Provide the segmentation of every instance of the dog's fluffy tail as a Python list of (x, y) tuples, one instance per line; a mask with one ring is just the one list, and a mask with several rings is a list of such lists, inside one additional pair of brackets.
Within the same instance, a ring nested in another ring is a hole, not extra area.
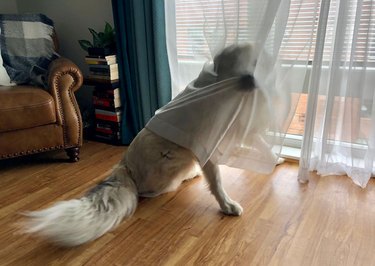
[(136, 186), (125, 168), (121, 167), (116, 167), (110, 176), (91, 190), (83, 198), (59, 202), (53, 206), (47, 209), (39, 211), (26, 213), (27, 219), (24, 225), (26, 232), (31, 233), (36, 233), (60, 245), (67, 246), (76, 246), (95, 239), (112, 229), (121, 222), (123, 218), (131, 216), (137, 207), (138, 198)]

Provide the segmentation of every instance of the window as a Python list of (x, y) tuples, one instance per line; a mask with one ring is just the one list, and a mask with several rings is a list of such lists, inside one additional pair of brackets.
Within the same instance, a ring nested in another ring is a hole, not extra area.
[[(249, 9), (247, 0), (229, 0), (225, 1), (217, 0), (204, 1), (198, 0), (176, 0), (176, 25), (177, 51), (179, 60), (194, 60), (197, 58), (206, 58), (209, 54), (208, 47), (204, 40), (207, 35), (213, 34), (213, 32), (222, 22), (219, 18), (225, 17), (226, 26), (229, 30), (228, 35), (228, 43), (232, 43), (237, 39), (247, 41), (251, 32), (251, 28), (249, 24)], [(209, 10), (204, 13), (203, 10)], [(224, 9), (224, 13), (220, 12)]]
[[(249, 0), (209, 0), (205, 1), (199, 0), (176, 0), (176, 25), (177, 51), (179, 60), (193, 60), (197, 58), (206, 58), (209, 54), (207, 43), (205, 43), (205, 36), (219, 39), (221, 36), (211, 36), (215, 29), (219, 28), (224, 22), (228, 32), (220, 32), (227, 35), (227, 43), (232, 43), (237, 39), (239, 42), (244, 41), (254, 41), (256, 27), (259, 15), (263, 11), (257, 9), (257, 1), (253, 1), (250, 8)], [(313, 44), (310, 49), (306, 49), (306, 43), (315, 43), (319, 17), (321, 0), (307, 0), (303, 1), (295, 0), (290, 0), (290, 11), (284, 37), (286, 41), (282, 44), (280, 56), (284, 59), (294, 59), (297, 55), (301, 59), (313, 60), (315, 47)], [(359, 39), (366, 39), (366, 35), (375, 35), (374, 27), (375, 23), (371, 18), (371, 14), (375, 12), (375, 6), (372, 5), (371, 0), (363, 0), (362, 10), (360, 10), (359, 30), (357, 32)], [(333, 34), (335, 31), (334, 25), (338, 17), (338, 11), (337, 0), (331, 0), (325, 45), (324, 55), (327, 60), (333, 47)], [(359, 62), (363, 62), (367, 49), (369, 49), (370, 55), (368, 60), (375, 63), (375, 42), (370, 43), (370, 47), (366, 47), (366, 43), (364, 42), (358, 42), (355, 48), (355, 61)], [(352, 0), (349, 2), (351, 13), (347, 14), (352, 18), (347, 28), (348, 31), (353, 31), (355, 15), (357, 10), (356, 1)], [(346, 46), (352, 45), (352, 40), (348, 37), (345, 41)], [(314, 23), (313, 31), (311, 31), (311, 24), (312, 20)], [(209, 11), (203, 12), (203, 9)], [(354, 36), (350, 34), (346, 36)]]
[[(255, 0), (176, 0), (176, 32), (178, 61), (187, 66), (197, 62), (205, 62), (210, 56), (210, 52), (206, 42), (222, 42), (221, 36), (225, 34), (227, 43), (246, 41), (255, 41), (258, 19), (263, 13), (261, 1)], [(290, 0), (289, 14), (279, 55), (281, 59), (286, 61), (290, 60), (313, 61), (318, 28), (321, 0)], [(375, 76), (375, 36), (375, 23), (374, 19), (375, 7), (371, 0), (363, 0), (361, 8), (357, 8), (357, 1), (350, 0), (341, 4), (349, 4), (348, 15), (349, 19), (345, 29), (348, 33), (342, 43), (346, 51), (343, 55), (342, 62), (351, 60), (355, 62), (354, 66), (360, 69), (365, 61), (374, 64), (369, 75)], [(323, 53), (323, 62), (331, 62), (335, 41), (335, 33), (340, 11), (339, 0), (331, 0)], [(288, 132), (291, 137), (291, 143), (301, 143), (300, 138), (304, 130), (304, 121), (307, 102), (307, 92), (306, 87), (300, 95), (297, 109)], [(361, 113), (362, 122), (366, 120), (366, 115), (372, 108), (372, 99), (361, 104), (357, 101), (358, 97), (366, 98), (366, 94), (361, 96), (353, 94), (353, 100), (343, 102), (339, 94), (335, 99), (335, 108), (342, 108)], [(325, 104), (325, 99), (321, 97), (318, 102), (318, 108)], [(225, 23), (226, 32), (217, 32), (217, 28), (224, 28), (222, 23)], [(368, 129), (362, 128), (361, 134), (369, 134), (370, 126)], [(373, 82), (366, 85), (368, 90), (373, 90)], [(328, 80), (328, 76), (323, 71), (322, 78)], [(371, 41), (367, 43), (368, 36), (372, 37)], [(345, 140), (345, 136), (340, 136), (341, 140)], [(345, 63), (341, 67), (345, 71)], [(195, 77), (197, 73), (193, 73), (191, 77)]]

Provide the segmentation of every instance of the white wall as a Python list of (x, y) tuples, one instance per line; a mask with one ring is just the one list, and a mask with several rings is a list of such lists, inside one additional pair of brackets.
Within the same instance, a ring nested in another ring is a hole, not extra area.
[(17, 13), (18, 13), (18, 11), (17, 4), (15, 0), (0, 0), (0, 13), (4, 14)]

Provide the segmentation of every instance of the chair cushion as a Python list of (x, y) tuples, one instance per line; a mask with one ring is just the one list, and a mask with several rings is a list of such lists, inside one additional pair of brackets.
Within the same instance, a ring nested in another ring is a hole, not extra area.
[(0, 132), (16, 130), (28, 128), (54, 123), (56, 122), (56, 114), (54, 101), (51, 95), (47, 92), (38, 88), (30, 86), (15, 86), (11, 87), (3, 86), (0, 89)]

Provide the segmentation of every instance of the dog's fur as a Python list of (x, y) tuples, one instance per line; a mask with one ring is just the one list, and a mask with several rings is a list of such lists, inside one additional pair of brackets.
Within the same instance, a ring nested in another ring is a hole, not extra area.
[[(45, 210), (27, 213), (29, 218), (26, 224), (26, 231), (32, 233), (37, 233), (61, 245), (68, 246), (75, 246), (96, 239), (119, 224), (123, 219), (132, 215), (137, 206), (138, 196), (153, 197), (176, 189), (185, 180), (193, 178), (203, 173), (209, 185), (210, 190), (218, 202), (223, 213), (230, 215), (241, 215), (243, 208), (229, 197), (222, 186), (218, 166), (209, 161), (201, 168), (195, 156), (191, 151), (162, 138), (145, 128), (136, 137), (130, 145), (122, 160), (114, 169), (108, 178), (92, 189), (83, 198), (60, 202)], [(251, 46), (246, 45), (242, 46), (231, 46), (214, 58), (217, 76), (213, 82), (234, 76), (245, 74), (246, 67), (251, 59)], [(247, 75), (247, 85), (255, 80)], [(197, 81), (203, 80), (202, 85), (205, 78), (199, 77)]]

